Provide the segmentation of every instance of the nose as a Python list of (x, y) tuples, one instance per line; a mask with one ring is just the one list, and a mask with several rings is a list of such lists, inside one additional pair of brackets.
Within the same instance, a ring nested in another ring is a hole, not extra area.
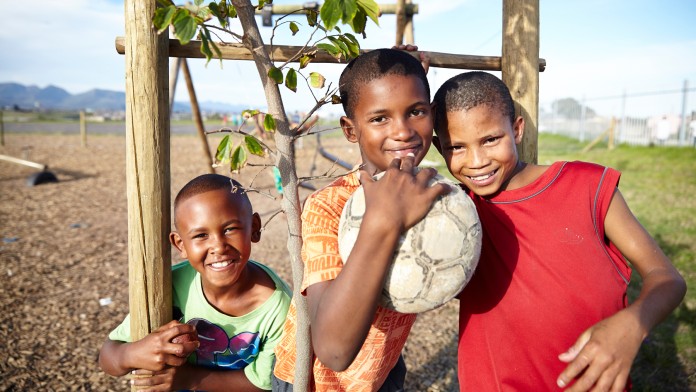
[(475, 169), (476, 168), (480, 168), (484, 167), (488, 165), (489, 161), (487, 154), (480, 148), (473, 148), (469, 150), (469, 157), (470, 167)]
[(402, 118), (398, 118), (393, 121), (393, 125), (391, 131), (391, 138), (395, 140), (403, 141), (407, 141), (411, 139), (415, 131), (412, 127), (408, 119)]
[(213, 235), (210, 239), (210, 253), (213, 254), (223, 254), (226, 250), (227, 246), (227, 242), (225, 240), (224, 236), (218, 235)]

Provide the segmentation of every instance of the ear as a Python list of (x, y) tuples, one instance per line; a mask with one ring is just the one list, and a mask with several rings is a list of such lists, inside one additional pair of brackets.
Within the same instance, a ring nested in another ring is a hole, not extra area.
[(342, 116), (340, 119), (340, 125), (342, 129), (344, 135), (347, 140), (352, 143), (356, 143), (358, 141), (353, 122), (350, 118), (346, 116)]
[(251, 239), (252, 243), (256, 243), (260, 241), (261, 235), (261, 221), (260, 217), (258, 213), (254, 213), (252, 216), (252, 224)]
[(513, 134), (515, 142), (515, 144), (520, 144), (522, 140), (524, 134), (525, 122), (523, 117), (522, 116), (518, 116), (513, 124)]
[(176, 232), (171, 232), (169, 235), (169, 239), (171, 244), (177, 249), (179, 253), (182, 258), (187, 258), (187, 253), (184, 246), (183, 240), (180, 235)]

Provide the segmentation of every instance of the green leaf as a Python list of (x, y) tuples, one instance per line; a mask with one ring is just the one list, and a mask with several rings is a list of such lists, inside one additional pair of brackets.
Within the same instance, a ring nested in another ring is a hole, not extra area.
[(200, 6), (203, 2), (203, 0), (195, 0), (194, 3), (196, 6)]
[(339, 37), (340, 41), (347, 47), (348, 53), (347, 58), (352, 58), (356, 57), (360, 54), (359, 49), (359, 44), (355, 41), (352, 40), (346, 36), (350, 34), (346, 34)]
[(358, 8), (356, 0), (342, 0), (342, 21), (344, 24), (350, 22), (354, 18)]
[(252, 110), (243, 110), (242, 113), (242, 117), (246, 118), (250, 118), (260, 113), (259, 110), (254, 109)]
[(304, 55), (300, 58), (299, 63), (300, 61), (300, 69), (302, 69), (306, 67), (312, 60), (315, 57), (313, 56), (308, 55)]
[(377, 3), (373, 0), (356, 0), (357, 6), (360, 10), (364, 12), (366, 16), (368, 16), (375, 24), (379, 26), (379, 22), (378, 20), (380, 13), (379, 7)]
[(216, 161), (224, 163), (229, 161), (229, 155), (231, 150), (232, 144), (229, 135), (225, 135), (217, 147), (217, 151), (215, 157)]
[(314, 10), (308, 10), (306, 16), (308, 25), (313, 28), (317, 23), (318, 12)]
[(343, 14), (341, 7), (340, 0), (326, 0), (323, 4), (320, 10), (320, 16), (326, 29), (330, 30), (337, 25), (341, 18)]
[(245, 149), (240, 145), (236, 147), (231, 156), (230, 163), (230, 171), (238, 171), (246, 165), (247, 159), (247, 154)]
[(173, 18), (172, 24), (175, 30), (175, 34), (179, 40), (182, 45), (187, 44), (193, 38), (196, 33), (198, 25), (196, 23), (195, 19), (187, 10), (183, 9), (178, 9), (175, 14)]
[(350, 51), (344, 42), (341, 41), (341, 40), (334, 37), (328, 36), (330, 37), (326, 37), (340, 50), (340, 53), (346, 57), (350, 57)]
[(340, 96), (333, 94), (331, 98), (331, 103), (334, 104), (341, 104), (341, 100)]
[(269, 114), (266, 114), (264, 118), (264, 129), (267, 131), (274, 131), (276, 130), (276, 126), (274, 118)]
[(364, 32), (365, 30), (367, 18), (366, 14), (361, 10), (359, 10), (356, 14), (355, 18), (349, 23), (349, 24), (355, 33), (362, 34), (364, 38), (365, 36)]
[(172, 5), (172, 6), (175, 5), (173, 1), (171, 0), (157, 0), (157, 3), (162, 7), (166, 7)]
[(283, 81), (283, 75), (281, 70), (276, 67), (271, 67), (268, 72), (268, 76), (278, 84), (281, 84)]
[(317, 72), (311, 72), (309, 76), (310, 76), (310, 83), (311, 87), (316, 88), (323, 88), (325, 83), (325, 77), (319, 73)]
[(154, 15), (153, 20), (154, 26), (158, 29), (158, 33), (162, 33), (164, 31), (168, 28), (172, 21), (173, 16), (177, 10), (176, 6), (171, 5), (171, 6), (157, 8)]
[(293, 36), (299, 31), (299, 29), (298, 25), (294, 22), (290, 22), (289, 27), (291, 31)]
[(256, 137), (250, 135), (246, 135), (244, 141), (245, 139), (245, 144), (247, 149), (251, 154), (263, 157), (265, 156), (265, 151), (264, 149)]
[(287, 73), (285, 79), (285, 86), (289, 89), (294, 92), (296, 92), (297, 88), (297, 76), (296, 71), (292, 68), (290, 68)]
[(339, 49), (338, 48), (331, 44), (324, 43), (320, 43), (316, 45), (316, 47), (325, 51), (334, 57), (338, 59), (342, 58), (341, 57), (341, 53)]

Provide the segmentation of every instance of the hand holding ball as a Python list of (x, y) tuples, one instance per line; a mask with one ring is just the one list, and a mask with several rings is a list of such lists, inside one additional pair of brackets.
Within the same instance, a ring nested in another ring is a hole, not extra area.
[[(453, 188), (451, 192), (438, 198), (426, 216), (417, 224), (402, 234), (394, 254), (394, 260), (387, 274), (381, 300), (381, 305), (402, 313), (419, 313), (437, 308), (453, 298), (463, 289), (470, 279), (478, 263), (482, 238), (481, 225), (474, 205), (470, 198), (455, 184), (438, 174), (430, 182), (430, 186), (436, 183), (449, 183)], [(339, 223), (338, 239), (340, 256), (345, 264), (356, 241), (365, 209), (365, 198), (363, 188), (359, 187), (345, 204)]]

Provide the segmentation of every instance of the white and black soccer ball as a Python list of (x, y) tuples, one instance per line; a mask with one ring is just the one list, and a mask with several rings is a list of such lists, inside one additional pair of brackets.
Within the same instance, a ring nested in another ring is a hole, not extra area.
[[(430, 186), (436, 183), (446, 183), (452, 186), (452, 192), (438, 198), (424, 219), (402, 234), (394, 254), (394, 260), (387, 274), (381, 300), (381, 305), (402, 313), (420, 313), (437, 308), (453, 298), (466, 286), (474, 272), (479, 260), (482, 239), (481, 226), (475, 207), (470, 198), (454, 183), (438, 174), (430, 182)], [(353, 194), (345, 204), (340, 220), (338, 233), (339, 253), (344, 263), (348, 258), (357, 238), (365, 208), (364, 192), (361, 185)]]

